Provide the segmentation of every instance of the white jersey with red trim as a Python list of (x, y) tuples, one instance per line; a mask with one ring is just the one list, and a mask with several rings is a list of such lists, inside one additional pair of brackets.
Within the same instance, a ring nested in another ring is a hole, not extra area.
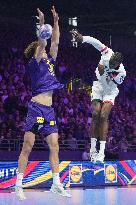
[(120, 65), (118, 69), (110, 69), (109, 66), (109, 62), (111, 57), (114, 53), (111, 49), (107, 47), (98, 40), (92, 37), (88, 36), (83, 36), (83, 43), (85, 42), (91, 44), (98, 50), (101, 52), (101, 58), (99, 63), (100, 65), (104, 65), (104, 74), (102, 76), (99, 74), (98, 67), (97, 67), (95, 72), (98, 80), (101, 84), (102, 85), (110, 87), (116, 87), (117, 89), (117, 85), (121, 84), (123, 81), (126, 75), (126, 72), (122, 63)]

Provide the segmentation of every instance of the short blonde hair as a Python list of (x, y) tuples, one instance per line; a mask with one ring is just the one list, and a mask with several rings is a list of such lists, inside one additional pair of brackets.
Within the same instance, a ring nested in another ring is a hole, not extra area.
[(32, 41), (34, 42), (30, 43), (24, 51), (24, 54), (27, 59), (31, 58), (34, 54), (38, 45), (38, 41)]

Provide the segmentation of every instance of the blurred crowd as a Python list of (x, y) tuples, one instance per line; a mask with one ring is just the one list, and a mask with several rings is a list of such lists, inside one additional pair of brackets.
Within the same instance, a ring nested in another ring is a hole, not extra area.
[[(65, 149), (75, 150), (82, 147), (83, 145), (88, 146), (90, 139), (90, 131), (92, 116), (92, 111), (90, 94), (83, 85), (90, 86), (95, 78), (95, 69), (99, 61), (100, 55), (92, 53), (92, 49), (85, 46), (81, 47), (77, 48), (61, 48), (58, 57), (58, 61), (56, 69), (56, 73), (59, 80), (65, 84), (65, 88), (54, 93), (53, 102), (56, 114), (56, 117), (59, 129), (59, 144)], [(0, 56), (0, 143), (5, 142), (5, 140), (16, 139), (22, 139), (24, 134), (24, 125), (27, 112), (27, 105), (31, 98), (31, 91), (30, 80), (26, 73), (26, 64), (23, 57), (23, 51), (13, 47), (4, 55)], [(120, 146), (122, 150), (126, 151), (128, 146), (129, 147), (136, 145), (136, 125), (135, 121), (136, 117), (136, 103), (135, 99), (136, 87), (136, 74), (135, 63), (125, 58), (125, 65), (127, 72), (127, 76), (124, 82), (120, 87), (120, 93), (116, 100), (115, 105), (112, 110), (110, 117), (109, 130), (107, 141), (107, 149), (112, 153), (118, 152)], [(69, 87), (70, 82), (74, 82), (74, 79), (81, 79), (83, 84), (73, 83), (71, 90)]]

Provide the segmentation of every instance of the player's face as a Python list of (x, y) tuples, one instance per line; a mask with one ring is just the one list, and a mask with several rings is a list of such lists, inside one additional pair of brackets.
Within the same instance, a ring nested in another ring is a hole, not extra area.
[(110, 59), (109, 64), (110, 69), (114, 69), (120, 65), (121, 64), (117, 62), (114, 57), (114, 54), (113, 54)]

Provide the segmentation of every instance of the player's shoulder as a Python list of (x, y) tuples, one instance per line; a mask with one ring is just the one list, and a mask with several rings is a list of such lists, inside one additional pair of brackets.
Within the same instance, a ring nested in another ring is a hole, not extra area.
[(36, 62), (36, 58), (34, 56), (30, 58), (28, 62), (28, 64), (32, 64)]

